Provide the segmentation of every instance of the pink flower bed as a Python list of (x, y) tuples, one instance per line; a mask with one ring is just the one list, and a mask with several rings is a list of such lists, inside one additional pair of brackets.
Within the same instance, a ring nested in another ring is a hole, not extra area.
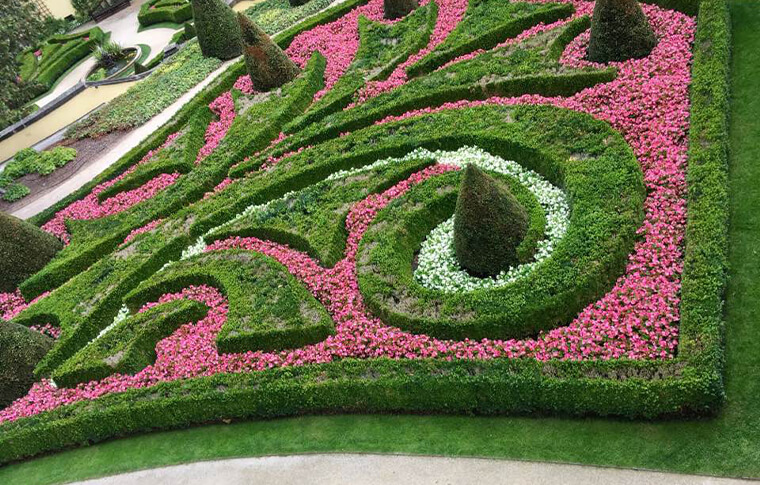
[(305, 67), (313, 51), (319, 51), (324, 55), (327, 61), (325, 72), (325, 87), (315, 95), (315, 101), (325, 95), (343, 74), (353, 60), (359, 46), (358, 18), (361, 14), (371, 20), (389, 23), (383, 17), (383, 0), (371, 0), (366, 4), (352, 10), (341, 18), (330, 23), (318, 26), (295, 37), (285, 53), (301, 68)]
[[(218, 121), (212, 121), (208, 126), (205, 135), (205, 145), (200, 149), (196, 159), (196, 164), (199, 163), (216, 149), (221, 141), (226, 135), (233, 123), (236, 116), (235, 107), (231, 92), (227, 91), (215, 99), (208, 107), (218, 116)], [(240, 81), (242, 77), (237, 80)]]
[[(438, 0), (438, 17), (429, 42), (426, 47), (410, 57), (396, 68), (386, 80), (367, 83), (357, 94), (357, 105), (370, 98), (404, 84), (408, 79), (405, 69), (420, 60), (435, 49), (450, 34), (463, 18), (467, 8), (468, 0)], [(427, 4), (424, 0), (421, 4)]]
[[(661, 41), (649, 57), (615, 64), (620, 68), (617, 80), (587, 89), (569, 98), (530, 96), (452, 103), (436, 109), (421, 110), (399, 117), (404, 118), (441, 110), (488, 104), (550, 104), (588, 113), (611, 123), (632, 146), (640, 162), (649, 194), (645, 202), (645, 221), (639, 231), (641, 239), (630, 256), (625, 273), (606, 296), (585, 308), (570, 325), (543, 333), (534, 339), (450, 341), (412, 334), (387, 325), (366, 311), (358, 287), (355, 268), (356, 249), (367, 228), (380, 209), (421, 181), (454, 169), (443, 165), (428, 167), (380, 194), (373, 194), (351, 208), (346, 224), (349, 235), (344, 259), (328, 270), (306, 255), (282, 245), (254, 238), (233, 238), (211, 244), (206, 251), (240, 248), (259, 252), (277, 259), (323, 303), (336, 323), (336, 334), (320, 343), (282, 352), (251, 352), (219, 355), (214, 340), (225, 321), (229, 303), (216, 288), (194, 285), (142, 308), (179, 298), (195, 299), (209, 306), (208, 316), (195, 323), (185, 325), (157, 344), (157, 362), (133, 376), (119, 374), (70, 389), (57, 389), (48, 381), (37, 382), (28, 395), (0, 412), (0, 423), (82, 400), (93, 399), (107, 393), (149, 386), (158, 382), (225, 372), (249, 372), (279, 366), (315, 364), (342, 358), (411, 358), (434, 357), (449, 359), (531, 358), (543, 361), (554, 358), (572, 360), (628, 358), (635, 359), (668, 359), (673, 357), (678, 335), (680, 276), (683, 262), (682, 246), (686, 214), (686, 162), (690, 52), (695, 26), (693, 19), (682, 14), (646, 5), (642, 6)], [(589, 38), (586, 32), (568, 46), (561, 61), (570, 67), (590, 64), (582, 59)], [(0, 310), (4, 300), (9, 308), (17, 303), (13, 295), (0, 300)], [(585, 2), (574, 2), (579, 9), (586, 8)], [(322, 35), (334, 35), (328, 29)]]
[(156, 219), (139, 228), (132, 230), (122, 243), (122, 245), (125, 245), (131, 241), (137, 236), (144, 233), (151, 231), (160, 225), (163, 221), (163, 219)]
[(86, 197), (71, 204), (58, 212), (52, 219), (42, 226), (43, 230), (56, 236), (66, 244), (71, 241), (65, 224), (65, 220), (92, 220), (116, 214), (152, 197), (159, 192), (174, 183), (180, 177), (180, 173), (162, 174), (155, 177), (140, 187), (129, 191), (122, 192), (101, 202), (98, 199), (97, 195), (127, 177), (136, 170), (139, 165), (149, 162), (159, 151), (173, 143), (177, 137), (178, 133), (169, 136), (162, 146), (154, 150), (149, 151), (142, 159), (123, 173), (115, 178), (97, 185)]

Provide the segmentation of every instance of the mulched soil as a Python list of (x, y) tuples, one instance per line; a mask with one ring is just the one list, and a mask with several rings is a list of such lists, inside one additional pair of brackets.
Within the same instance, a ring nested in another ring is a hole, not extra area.
[(98, 138), (87, 138), (75, 141), (69, 140), (64, 140), (53, 146), (67, 146), (77, 150), (76, 158), (64, 166), (45, 176), (37, 174), (30, 174), (16, 180), (29, 187), (31, 191), (29, 195), (13, 203), (0, 200), (0, 211), (11, 213), (42, 197), (59, 185), (65, 182), (78, 171), (88, 166), (118, 143), (127, 135), (130, 131), (116, 131)]

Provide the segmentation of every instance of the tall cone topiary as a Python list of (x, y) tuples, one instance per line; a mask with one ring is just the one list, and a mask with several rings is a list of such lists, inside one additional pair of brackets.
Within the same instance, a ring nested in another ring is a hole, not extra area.
[(192, 7), (194, 18), (194, 24), (202, 54), (207, 57), (214, 57), (224, 60), (233, 58), (241, 54), (240, 39), (240, 29), (233, 10), (222, 0), (192, 0)]
[(484, 276), (492, 276), (519, 263), (517, 249), (527, 232), (529, 221), (527, 213), (506, 186), (500, 183), (471, 163), (465, 169), (456, 204), (454, 226), (454, 242), (456, 257), (462, 267), (475, 275)]
[(0, 212), (0, 276), (0, 292), (12, 292), (16, 290), (19, 284), (46, 265), (63, 245), (58, 239), (35, 226), (13, 216)]
[(278, 87), (294, 79), (300, 71), (293, 61), (285, 54), (279, 46), (272, 41), (268, 35), (245, 15), (238, 13), (238, 20), (241, 33), (241, 45), (246, 64), (254, 89), (261, 92), (265, 92)]
[(384, 18), (391, 20), (405, 16), (415, 10), (419, 5), (419, 0), (384, 0)]
[(657, 42), (655, 35), (637, 0), (596, 0), (592, 17), (591, 34), (587, 57), (591, 61), (603, 63), (614, 61), (623, 61), (634, 58), (638, 59), (647, 56), (655, 46)]
[(21, 325), (0, 321), (0, 409), (4, 408), (15, 400), (25, 395), (36, 381), (33, 371), (38, 363), (52, 347), (53, 343), (52, 339), (38, 332)]

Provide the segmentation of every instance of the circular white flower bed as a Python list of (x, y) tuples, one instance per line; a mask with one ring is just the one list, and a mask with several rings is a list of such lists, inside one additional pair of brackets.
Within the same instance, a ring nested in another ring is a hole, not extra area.
[(492, 278), (480, 278), (472, 276), (463, 269), (456, 260), (454, 245), (454, 216), (434, 228), (422, 244), (418, 259), (418, 266), (414, 273), (416, 281), (426, 288), (448, 292), (461, 292), (501, 286), (514, 281), (526, 275), (550, 255), (556, 245), (566, 232), (569, 224), (569, 206), (566, 195), (558, 188), (536, 173), (523, 167), (517, 163), (494, 156), (476, 147), (463, 147), (456, 151), (444, 151), (428, 152), (424, 150), (415, 150), (415, 154), (432, 157), (439, 163), (463, 167), (471, 163), (483, 169), (502, 173), (513, 177), (528, 188), (536, 197), (546, 216), (546, 237), (538, 242), (535, 256), (533, 261), (511, 268)]

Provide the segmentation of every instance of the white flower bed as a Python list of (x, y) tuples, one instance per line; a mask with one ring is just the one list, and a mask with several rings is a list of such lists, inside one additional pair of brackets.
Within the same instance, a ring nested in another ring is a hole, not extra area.
[(492, 278), (478, 278), (470, 275), (457, 263), (454, 247), (454, 216), (443, 222), (433, 230), (422, 244), (418, 259), (418, 266), (414, 272), (415, 280), (425, 287), (446, 292), (462, 292), (502, 286), (514, 281), (526, 275), (551, 254), (558, 241), (563, 237), (569, 224), (569, 206), (566, 195), (559, 189), (534, 172), (523, 167), (517, 163), (494, 156), (476, 147), (464, 147), (456, 151), (439, 151), (426, 154), (441, 163), (463, 167), (471, 163), (483, 169), (503, 173), (515, 178), (535, 195), (546, 216), (546, 238), (538, 242), (535, 256), (533, 261), (509, 269)]

